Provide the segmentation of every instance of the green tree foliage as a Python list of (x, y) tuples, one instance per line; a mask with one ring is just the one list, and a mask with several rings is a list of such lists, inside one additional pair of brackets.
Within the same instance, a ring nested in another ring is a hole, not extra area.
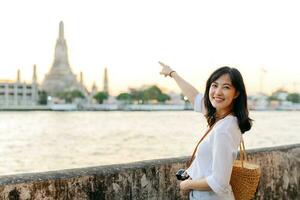
[(129, 93), (122, 93), (117, 96), (117, 100), (123, 101), (127, 103), (131, 103), (132, 101), (132, 95)]
[(40, 91), (38, 91), (38, 104), (43, 105), (47, 105), (47, 98), (48, 96), (46, 91), (42, 90)]
[(280, 100), (279, 96), (281, 93), (286, 93), (288, 92), (284, 89), (282, 88), (280, 88), (278, 89), (271, 94), (268, 98), (269, 101), (281, 101), (281, 98)]
[(279, 101), (278, 97), (274, 95), (272, 95), (268, 97), (268, 100), (271, 101)]
[(105, 99), (108, 99), (108, 93), (107, 92), (103, 92), (102, 91), (98, 92), (98, 93), (94, 95), (94, 99), (96, 99), (96, 101), (100, 104), (102, 104)]
[(61, 99), (63, 99), (67, 102), (65, 103), (71, 103), (72, 101), (72, 97), (70, 92), (60, 92), (60, 94), (59, 92), (57, 96)]
[(75, 98), (79, 98), (84, 99), (85, 97), (81, 91), (77, 90), (72, 90), (74, 91), (65, 91), (57, 94), (58, 97), (65, 100), (68, 103), (72, 103)]
[(157, 98), (161, 93), (162, 95), (162, 91), (158, 87), (154, 85), (155, 86), (150, 86), (149, 88), (144, 91), (145, 99), (150, 100), (157, 99)]
[(144, 99), (143, 90), (134, 89), (130, 89), (130, 93), (133, 100), (137, 101), (139, 103), (143, 103), (144, 101)]
[(159, 94), (157, 97), (157, 101), (159, 102), (163, 102), (163, 103), (168, 100), (170, 100), (170, 96), (167, 95), (162, 93), (163, 94)]
[(85, 99), (85, 97), (81, 91), (77, 90), (73, 90), (72, 92), (71, 90), (71, 96), (74, 98), (72, 99), (77, 98)]
[(295, 103), (300, 103), (300, 95), (297, 93), (290, 93), (289, 95), (288, 93), (287, 100), (292, 102)]
[(152, 100), (156, 100), (156, 101), (164, 103), (166, 100), (170, 100), (170, 97), (166, 94), (163, 93), (160, 88), (155, 85), (154, 85), (147, 88), (139, 89), (130, 89), (130, 93), (132, 100), (134, 100), (138, 102), (139, 103), (143, 103), (141, 104), (147, 103)]

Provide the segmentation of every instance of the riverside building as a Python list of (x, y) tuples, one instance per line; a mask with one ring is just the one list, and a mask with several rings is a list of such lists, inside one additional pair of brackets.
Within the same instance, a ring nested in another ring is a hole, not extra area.
[(20, 70), (18, 70), (17, 75), (17, 79), (16, 81), (4, 80), (0, 80), (0, 106), (30, 106), (37, 105), (38, 101), (38, 89), (36, 71), (36, 67), (34, 64), (33, 70), (33, 74), (32, 83), (28, 83), (22, 82), (20, 80)]

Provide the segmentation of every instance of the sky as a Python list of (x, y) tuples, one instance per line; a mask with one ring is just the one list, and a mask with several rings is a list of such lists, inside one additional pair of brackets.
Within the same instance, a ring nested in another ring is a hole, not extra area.
[(58, 36), (59, 21), (63, 21), (65, 36), (68, 45), (69, 61), (73, 72), (78, 75), (82, 70), (85, 85), (90, 88), (94, 81), (100, 90), (103, 86), (104, 67), (108, 68), (110, 92), (115, 95), (121, 92), (126, 92), (129, 87), (137, 88), (143, 85), (156, 84), (165, 91), (180, 91), (173, 80), (159, 75), (160, 67), (157, 62), (160, 60), (169, 65), (201, 92), (204, 91), (206, 79), (217, 68), (225, 65), (239, 69), (243, 76), (249, 94), (261, 91), (269, 94), (279, 88), (284, 88), (291, 92), (300, 92), (300, 28), (299, 24), (300, 14), (297, 1), (258, 0), (246, 1), (236, 0), (218, 1), (214, 0), (206, 1), (153, 0), (149, 1), (141, 0), (86, 0), (82, 1), (70, 0), (11, 0), (0, 2), (0, 22), (1, 26), (0, 39), (0, 79), (16, 79), (17, 70), (21, 69), (21, 81), (31, 82), (33, 64), (37, 65), (38, 79), (40, 83), (51, 67), (53, 60), (55, 43)]

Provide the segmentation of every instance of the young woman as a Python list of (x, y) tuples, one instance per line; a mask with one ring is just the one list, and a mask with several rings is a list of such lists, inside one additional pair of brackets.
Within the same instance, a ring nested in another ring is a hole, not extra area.
[(200, 94), (195, 88), (178, 75), (176, 71), (172, 70), (171, 67), (159, 62), (162, 67), (160, 74), (173, 78), (183, 93), (194, 107), (194, 111), (203, 113), (207, 120), (208, 125), (211, 130), (199, 145), (192, 163), (186, 171), (190, 178), (180, 183), (180, 189), (182, 194), (189, 194), (190, 199), (229, 200), (235, 200), (230, 183), (231, 174), (233, 163), (237, 156), (238, 146), (240, 145), (242, 134), (250, 129), (253, 121), (248, 117), (247, 96), (242, 76), (237, 69), (228, 67), (222, 67), (213, 72), (207, 80), (206, 87), (204, 95)]

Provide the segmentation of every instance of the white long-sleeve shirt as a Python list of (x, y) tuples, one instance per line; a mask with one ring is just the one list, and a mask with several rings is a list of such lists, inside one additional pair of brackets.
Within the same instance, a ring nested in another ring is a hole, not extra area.
[[(200, 144), (196, 152), (194, 160), (192, 164), (186, 171), (193, 180), (204, 178), (206, 178), (207, 183), (216, 195), (215, 199), (234, 199), (230, 182), (229, 184), (232, 170), (233, 163), (237, 156), (238, 149), (241, 139), (241, 132), (239, 128), (237, 118), (231, 115), (229, 115), (224, 118), (216, 122), (216, 123), (212, 129), (205, 138)], [(198, 94), (195, 99), (194, 106), (194, 111), (204, 113), (205, 111), (203, 95), (202, 94)]]

